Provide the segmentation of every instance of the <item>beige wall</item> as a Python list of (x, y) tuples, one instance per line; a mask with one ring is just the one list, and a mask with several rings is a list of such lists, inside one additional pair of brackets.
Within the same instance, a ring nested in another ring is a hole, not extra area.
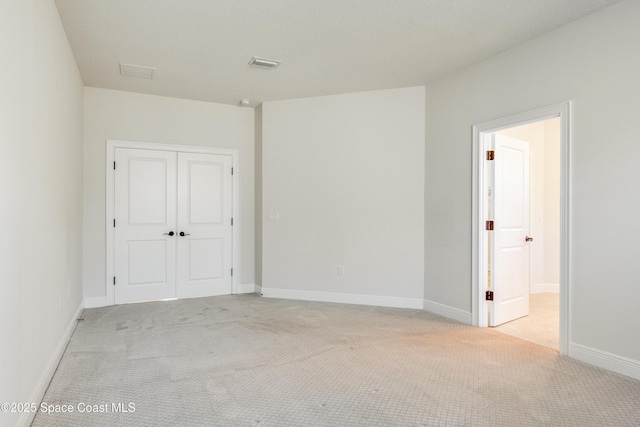
[[(421, 301), (423, 296), (424, 234), (423, 186), (424, 180), (424, 87), (409, 88), (264, 103), (262, 109), (262, 220), (263, 231), (262, 254), (262, 288), (296, 291), (299, 298), (310, 292), (320, 299), (318, 292), (334, 294), (408, 298)], [(280, 221), (267, 221), (269, 212), (279, 212)], [(338, 265), (345, 267), (345, 276), (338, 276)]]
[(594, 350), (600, 354), (608, 353), (640, 363), (640, 343), (636, 328), (628, 326), (639, 324), (640, 274), (636, 267), (640, 254), (640, 248), (631, 236), (640, 235), (640, 223), (637, 218), (640, 207), (640, 194), (637, 190), (640, 174), (637, 161), (640, 156), (640, 122), (637, 118), (637, 100), (640, 96), (637, 72), (640, 62), (635, 46), (640, 45), (640, 1), (624, 1), (504, 53), (435, 82), (427, 86), (427, 112), (425, 216), (425, 262), (426, 266), (425, 297), (465, 311), (471, 311), (471, 246), (472, 156), (471, 125), (564, 101), (572, 101), (571, 204), (571, 267), (570, 354)]
[[(0, 402), (39, 402), (69, 335), (82, 300), (81, 274), (82, 264), (81, 242), (82, 228), (82, 82), (53, 1), (29, 0), (4, 0), (0, 7), (0, 53), (3, 65), (0, 69), (0, 353)], [(9, 426), (28, 422), (30, 414), (0, 413), (0, 425)]]
[(254, 190), (254, 110), (249, 108), (86, 87), (84, 92), (85, 108), (84, 147), (84, 284), (85, 298), (97, 298), (105, 296), (105, 189), (106, 139), (115, 139), (239, 149), (240, 208), (241, 262), (239, 284), (254, 284), (254, 272), (255, 207)]

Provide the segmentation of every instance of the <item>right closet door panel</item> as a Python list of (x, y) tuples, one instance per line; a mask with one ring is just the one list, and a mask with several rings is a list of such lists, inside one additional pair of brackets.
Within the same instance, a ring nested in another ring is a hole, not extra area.
[(228, 294), (232, 293), (232, 190), (232, 156), (222, 155), (187, 153), (178, 153), (177, 206), (177, 298), (187, 298)]

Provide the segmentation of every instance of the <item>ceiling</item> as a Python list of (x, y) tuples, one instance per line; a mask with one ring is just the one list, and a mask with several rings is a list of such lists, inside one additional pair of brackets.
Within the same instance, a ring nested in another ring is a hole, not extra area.
[[(617, 0), (205, 0), (55, 0), (85, 86), (89, 86), (237, 105), (241, 98), (251, 98), (253, 106), (265, 101), (422, 85), (446, 74), (477, 62), (619, 1)], [(154, 79), (148, 80), (123, 76), (119, 72), (119, 62), (156, 68)], [(253, 56), (281, 60), (282, 64), (275, 70), (254, 69), (247, 64)]]

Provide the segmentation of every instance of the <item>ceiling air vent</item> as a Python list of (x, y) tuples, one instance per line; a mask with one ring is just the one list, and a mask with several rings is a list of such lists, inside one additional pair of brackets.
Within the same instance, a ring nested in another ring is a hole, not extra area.
[(266, 69), (274, 69), (278, 67), (280, 65), (281, 61), (273, 60), (266, 59), (254, 56), (248, 64), (254, 67)]
[(153, 79), (155, 68), (148, 67), (129, 64), (120, 63), (120, 71), (121, 75), (139, 78), (149, 79)]

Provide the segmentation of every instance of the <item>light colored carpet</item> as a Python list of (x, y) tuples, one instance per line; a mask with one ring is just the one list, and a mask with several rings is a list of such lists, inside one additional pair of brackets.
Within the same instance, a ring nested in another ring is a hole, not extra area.
[(530, 294), (530, 312), (528, 316), (497, 326), (495, 330), (538, 344), (557, 350), (559, 349), (559, 294), (555, 293)]
[(85, 321), (80, 322), (43, 401), (49, 404), (108, 404), (112, 402), (135, 403), (135, 413), (37, 413), (33, 426), (556, 426), (640, 426), (640, 382), (559, 356), (555, 351), (491, 330), (463, 325), (424, 311), (268, 299), (248, 295), (117, 306), (85, 310)]

